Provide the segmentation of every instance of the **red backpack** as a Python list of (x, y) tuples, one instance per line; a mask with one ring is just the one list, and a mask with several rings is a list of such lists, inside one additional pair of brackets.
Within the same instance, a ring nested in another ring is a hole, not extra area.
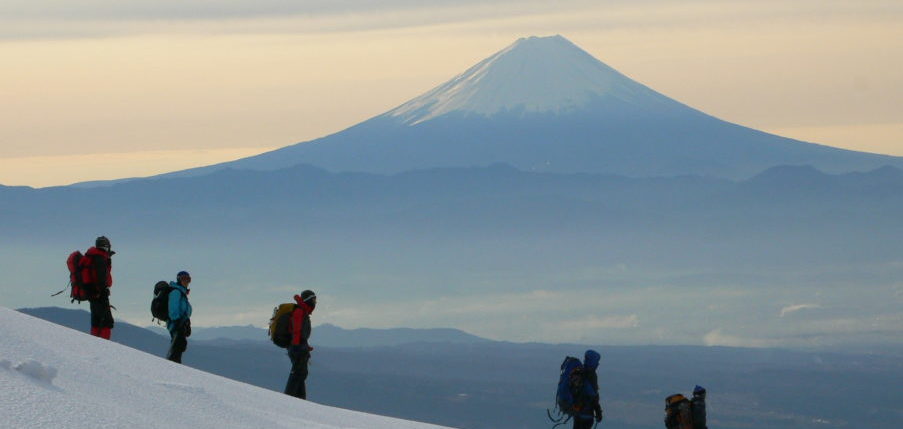
[(70, 297), (72, 302), (78, 301), (79, 302), (87, 300), (97, 295), (94, 270), (92, 258), (84, 256), (80, 251), (76, 250), (70, 254), (67, 260), (67, 265), (70, 275)]

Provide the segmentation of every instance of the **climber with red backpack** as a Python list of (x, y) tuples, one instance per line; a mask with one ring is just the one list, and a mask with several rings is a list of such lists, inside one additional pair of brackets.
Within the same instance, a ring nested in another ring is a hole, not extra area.
[(72, 252), (67, 259), (67, 265), (70, 275), (70, 297), (73, 302), (89, 301), (91, 316), (91, 325), (90, 334), (109, 340), (114, 323), (109, 298), (113, 281), (111, 273), (112, 263), (111, 257), (117, 252), (112, 251), (109, 239), (103, 235), (96, 238), (94, 247), (89, 248), (84, 255), (79, 251)]

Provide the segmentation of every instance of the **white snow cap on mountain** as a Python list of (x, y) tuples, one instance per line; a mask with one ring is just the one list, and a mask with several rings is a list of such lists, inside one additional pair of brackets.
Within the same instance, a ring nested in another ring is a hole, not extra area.
[(376, 429), (440, 429), (436, 426), (320, 405), (190, 368), (128, 347), (0, 307), (0, 428), (36, 428), (72, 429), (81, 428), (181, 428), (204, 429), (243, 428)]
[(632, 103), (657, 99), (663, 96), (617, 72), (560, 35), (522, 38), (445, 83), (386, 113), (409, 125), (414, 125), (451, 112), (473, 113), (487, 116), (506, 111), (541, 112), (562, 112), (585, 105), (594, 96), (608, 96)]

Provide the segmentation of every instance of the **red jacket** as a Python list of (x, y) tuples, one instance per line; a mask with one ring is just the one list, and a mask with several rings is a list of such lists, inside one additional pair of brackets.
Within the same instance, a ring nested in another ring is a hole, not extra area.
[(88, 261), (82, 273), (82, 278), (86, 283), (90, 283), (98, 288), (96, 290), (103, 290), (100, 288), (110, 288), (113, 284), (113, 279), (111, 273), (112, 262), (110, 254), (102, 250), (95, 247), (90, 247), (86, 252), (84, 256)]
[(302, 300), (299, 294), (294, 296), (295, 301), (298, 305), (291, 315), (291, 327), (292, 338), (291, 345), (303, 345), (308, 346), (308, 340), (311, 334), (310, 315), (314, 309)]

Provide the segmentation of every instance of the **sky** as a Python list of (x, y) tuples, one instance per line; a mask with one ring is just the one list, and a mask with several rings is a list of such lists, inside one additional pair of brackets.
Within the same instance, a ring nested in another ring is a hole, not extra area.
[(391, 109), (445, 81), (523, 36), (560, 34), (620, 72), (668, 96), (722, 119), (792, 138), (851, 149), (903, 156), (903, 3), (895, 0), (844, 1), (840, 0), (566, 0), (562, 1), (510, 0), (261, 1), (182, 2), (173, 0), (5, 0), (0, 8), (0, 184), (42, 187), (91, 180), (143, 176), (230, 160), (331, 134)]

